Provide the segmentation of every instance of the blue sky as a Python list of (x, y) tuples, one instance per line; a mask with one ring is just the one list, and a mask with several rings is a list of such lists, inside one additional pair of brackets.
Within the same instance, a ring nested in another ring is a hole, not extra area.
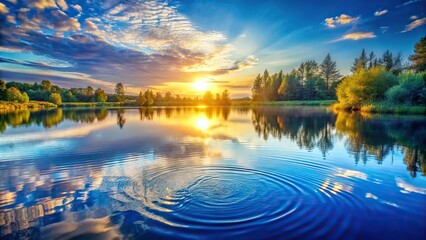
[(406, 58), (412, 53), (414, 44), (426, 33), (426, 0), (343, 1), (339, 0), (317, 1), (268, 1), (236, 0), (230, 1), (150, 0), (146, 1), (136, 0), (119, 1), (115, 0), (98, 1), (90, 0), (5, 0), (0, 3), (1, 36), (0, 57), (0, 78), (9, 81), (38, 82), (45, 78), (63, 87), (84, 87), (88, 85), (104, 88), (111, 92), (116, 82), (123, 82), (129, 92), (137, 93), (141, 89), (151, 88), (157, 91), (171, 91), (177, 94), (201, 94), (190, 86), (196, 79), (207, 79), (213, 92), (228, 88), (234, 96), (249, 95), (252, 81), (256, 74), (266, 68), (273, 72), (281, 70), (288, 71), (298, 66), (301, 61), (313, 59), (320, 62), (328, 52), (336, 61), (343, 74), (348, 74), (353, 60), (363, 48), (380, 55), (387, 49), (401, 53)]

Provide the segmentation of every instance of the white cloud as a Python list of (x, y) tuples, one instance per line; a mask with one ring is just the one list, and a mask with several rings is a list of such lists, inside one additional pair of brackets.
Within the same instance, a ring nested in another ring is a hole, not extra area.
[(80, 13), (82, 12), (82, 7), (80, 5), (76, 4), (71, 6), (73, 7), (71, 8), (73, 8)]
[(336, 27), (336, 24), (344, 25), (349, 24), (360, 19), (360, 17), (352, 17), (346, 14), (342, 14), (339, 16), (337, 16), (333, 18), (331, 17), (324, 20), (325, 23), (324, 23), (327, 27), (332, 28)]
[(343, 40), (358, 40), (371, 38), (375, 38), (377, 36), (372, 32), (354, 32), (352, 33), (346, 34), (340, 39)]
[(17, 0), (7, 0), (10, 2), (14, 4), (18, 3), (17, 2)]
[(388, 10), (386, 9), (382, 10), (379, 10), (374, 13), (375, 16), (380, 16), (385, 14), (388, 13)]
[(68, 10), (68, 6), (66, 2), (64, 1), (66, 0), (56, 0), (57, 5), (64, 11)]
[(425, 18), (417, 19), (412, 22), (406, 26), (405, 30), (401, 31), (403, 32), (406, 32), (411, 31), (416, 28), (425, 24), (426, 22), (426, 16)]
[(335, 18), (336, 22), (340, 23), (341, 24), (348, 24), (355, 21), (359, 20), (360, 17), (352, 17), (348, 15), (344, 14), (341, 14), (341, 16)]
[(54, 0), (26, 0), (26, 2), (28, 5), (28, 7), (32, 7), (38, 10), (39, 11), (41, 11), (47, 8), (58, 8)]
[(13, 24), (16, 24), (16, 20), (14, 16), (13, 15), (9, 15), (6, 17), (6, 21)]
[(91, 21), (86, 19), (85, 23), (84, 24), (86, 33), (87, 32), (92, 33), (98, 35), (96, 34), (100, 34), (100, 32), (96, 24)]
[(409, 18), (412, 20), (418, 19), (418, 16), (414, 15)]
[(5, 14), (9, 13), (9, 9), (2, 3), (0, 3), (0, 14)]
[[(87, 74), (92, 78), (114, 81), (114, 74), (120, 74), (120, 77), (126, 76), (127, 82), (134, 86), (157, 86), (167, 81), (189, 81), (195, 77), (205, 77), (225, 74), (255, 65), (258, 60), (255, 56), (239, 55), (235, 58), (235, 45), (229, 42), (226, 36), (220, 32), (203, 30), (194, 25), (188, 17), (178, 11), (177, 7), (168, 2), (153, 0), (139, 0), (137, 4), (115, 3), (108, 4), (101, 13), (91, 9), (96, 9), (103, 6), (104, 2), (90, 1), (85, 6), (85, 20), (78, 20), (74, 10), (69, 17), (66, 11), (58, 9), (56, 2), (63, 9), (58, 0), (24, 0), (31, 11), (27, 8), (22, 8), (16, 12), (16, 18), (17, 26), (8, 25), (10, 31), (3, 31), (9, 42), (16, 49), (41, 55), (46, 54), (56, 59), (65, 60), (74, 64), (71, 68), (77, 71)], [(69, 8), (80, 12), (81, 6), (69, 4)], [(23, 41), (14, 41), (19, 38)], [(45, 49), (55, 49), (50, 51)]]
[(332, 28), (336, 27), (334, 23), (334, 19), (332, 18), (326, 18), (325, 21), (325, 25), (330, 28)]

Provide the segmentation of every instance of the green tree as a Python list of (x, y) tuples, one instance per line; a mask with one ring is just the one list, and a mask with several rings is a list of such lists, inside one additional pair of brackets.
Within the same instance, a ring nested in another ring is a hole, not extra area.
[(409, 57), (409, 59), (412, 63), (412, 64), (411, 68), (415, 70), (417, 72), (421, 72), (426, 71), (426, 36), (424, 36), (415, 44), (414, 49), (414, 54)]
[(21, 98), (21, 93), (18, 88), (14, 87), (11, 87), (6, 90), (6, 99), (7, 101), (16, 102), (21, 102), (22, 96)]
[(221, 105), (221, 95), (218, 93), (216, 93), (216, 97), (215, 101), (216, 105)]
[(319, 71), (319, 68), (317, 63), (313, 60), (308, 60), (300, 65), (298, 70), (299, 74), (299, 76), (302, 80), (304, 82), (309, 79), (314, 77), (314, 76), (318, 75)]
[(124, 102), (125, 98), (125, 92), (124, 85), (121, 83), (117, 83), (115, 87), (115, 91), (117, 100), (120, 102)]
[(23, 103), (28, 103), (29, 101), (29, 97), (26, 92), (25, 92), (21, 93), (21, 95), (20, 102)]
[(145, 96), (141, 90), (138, 96), (137, 101), (140, 106), (145, 106), (146, 102), (146, 100)]
[(258, 74), (253, 83), (252, 92), (252, 97), (253, 101), (257, 101), (261, 100), (263, 90), (262, 83), (262, 79), (260, 75), (261, 74)]
[(265, 69), (265, 70), (262, 77), (262, 81), (263, 91), (262, 96), (263, 100), (270, 100), (271, 90), (271, 78), (269, 73), (267, 69)]
[(341, 75), (338, 69), (337, 70), (336, 62), (334, 61), (332, 61), (330, 54), (327, 54), (320, 66), (320, 75), (325, 81), (327, 90), (330, 88), (331, 84), (337, 81), (341, 78)]
[(222, 93), (221, 96), (221, 104), (223, 105), (227, 105), (225, 106), (231, 105), (231, 101), (229, 92), (227, 92), (229, 91), (225, 89)]
[(368, 60), (368, 58), (365, 49), (363, 49), (359, 58), (356, 58), (352, 67), (351, 66), (351, 70), (354, 74), (357, 71), (362, 69), (365, 70), (367, 66)]
[(41, 83), (42, 90), (47, 91), (51, 91), (52, 85), (50, 81), (48, 80), (43, 80)]
[(161, 93), (159, 92), (158, 91), (155, 95), (154, 100), (156, 103), (160, 103), (163, 102), (163, 97)]
[(370, 69), (375, 66), (377, 66), (377, 60), (375, 55), (373, 51), (371, 51), (368, 58), (368, 69)]
[(154, 96), (152, 91), (148, 89), (147, 89), (144, 94), (144, 96), (146, 100), (145, 105), (148, 106), (152, 106), (154, 103)]
[(58, 105), (62, 103), (62, 99), (60, 94), (58, 93), (51, 93), (49, 97), (49, 102), (53, 103), (57, 105)]
[(283, 74), (282, 69), (278, 74), (274, 74), (274, 76), (272, 80), (272, 84), (271, 88), (272, 92), (271, 100), (279, 100), (279, 89), (283, 80)]
[(2, 80), (0, 78), (0, 100), (6, 100), (6, 83)]
[(339, 102), (343, 108), (353, 108), (351, 107), (359, 108), (363, 104), (369, 103), (382, 100), (385, 98), (385, 92), (397, 83), (397, 79), (391, 72), (387, 71), (382, 67), (374, 67), (369, 70), (360, 69), (351, 76), (346, 77), (342, 82), (338, 85), (336, 94)]
[(95, 95), (95, 100), (98, 102), (106, 102), (108, 97), (104, 90), (100, 89), (102, 88), (98, 88), (95, 90), (94, 97)]
[(67, 102), (77, 102), (77, 98), (74, 96), (72, 91), (68, 90), (69, 91), (66, 91), (63, 97), (64, 101)]
[(387, 101), (391, 103), (400, 104), (408, 104), (417, 105), (426, 104), (426, 72), (418, 74), (406, 72), (398, 75), (398, 85), (394, 86), (387, 91), (386, 94)]
[(384, 52), (382, 58), (379, 59), (379, 64), (383, 66), (387, 71), (389, 71), (393, 69), (393, 62), (394, 64), (393, 54), (388, 50)]
[(170, 103), (173, 99), (172, 98), (172, 94), (170, 92), (166, 92), (164, 97), (164, 101), (168, 103)]
[(94, 94), (94, 90), (93, 87), (89, 86), (86, 88), (86, 95), (91, 96)]
[(296, 70), (294, 70), (290, 73), (285, 75), (281, 84), (278, 91), (280, 95), (280, 98), (284, 100), (294, 100), (301, 99), (302, 91), (302, 86), (301, 81)]
[(203, 100), (204, 104), (208, 105), (212, 105), (213, 101), (213, 93), (212, 95), (211, 91), (206, 91), (203, 97)]

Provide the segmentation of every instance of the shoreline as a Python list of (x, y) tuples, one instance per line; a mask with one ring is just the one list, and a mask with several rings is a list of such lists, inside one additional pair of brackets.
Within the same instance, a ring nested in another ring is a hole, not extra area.
[(19, 110), (32, 109), (32, 110), (36, 109), (40, 110), (57, 108), (58, 106), (54, 104), (49, 102), (37, 101), (31, 101), (27, 103), (20, 103), (4, 101), (0, 101), (0, 110), (3, 111), (15, 111)]
[(314, 106), (325, 107), (330, 110), (346, 112), (356, 112), (382, 114), (393, 114), (426, 115), (426, 106), (398, 105), (390, 105), (377, 103), (373, 104), (364, 105), (360, 107), (341, 107), (336, 100), (307, 100), (305, 101), (276, 101), (252, 102), (249, 104), (234, 104), (227, 106), (211, 105), (213, 106), (193, 105), (169, 105), (139, 106), (132, 104), (128, 104), (116, 102), (69, 102), (56, 105), (50, 102), (36, 101), (31, 101), (28, 103), (21, 103), (0, 101), (0, 111), (5, 112), (10, 112), (29, 109), (32, 110), (45, 110), (59, 108), (65, 109), (80, 108), (97, 108), (101, 107), (112, 108), (146, 108), (169, 107), (202, 107), (200, 108), (209, 107), (259, 107), (263, 106), (280, 107)]
[(328, 107), (331, 109), (336, 111), (353, 112), (369, 113), (382, 114), (395, 114), (399, 115), (403, 114), (416, 115), (426, 115), (426, 106), (406, 105), (392, 105), (377, 103), (370, 104), (364, 105), (360, 107), (342, 107), (337, 103), (336, 103)]

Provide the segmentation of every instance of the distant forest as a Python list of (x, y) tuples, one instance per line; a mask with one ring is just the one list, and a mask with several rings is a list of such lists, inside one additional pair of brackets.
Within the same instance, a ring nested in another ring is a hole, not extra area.
[(155, 93), (151, 90), (141, 91), (139, 95), (135, 96), (126, 95), (125, 88), (122, 83), (117, 83), (115, 87), (115, 94), (108, 94), (101, 88), (94, 89), (93, 87), (89, 86), (85, 88), (76, 88), (66, 89), (53, 84), (48, 80), (44, 80), (40, 83), (28, 84), (30, 83), (10, 82), (5, 82), (0, 79), (0, 100), (21, 103), (26, 103), (30, 101), (47, 101), (58, 105), (67, 102), (71, 103), (80, 102), (116, 102), (128, 105), (146, 106), (163, 105), (206, 105), (225, 106), (231, 104), (230, 96), (228, 90), (224, 90), (221, 94), (218, 93), (214, 94), (210, 91), (206, 91), (203, 98), (193, 97), (195, 98), (185, 97), (167, 92), (163, 94), (159, 92)]
[(301, 63), (299, 67), (288, 73), (279, 72), (271, 75), (267, 69), (254, 79), (252, 89), (252, 101), (312, 100), (338, 99), (341, 108), (359, 108), (362, 104), (382, 102), (397, 104), (417, 105), (426, 104), (426, 35), (415, 45), (413, 55), (409, 56), (410, 63), (404, 63), (401, 54), (385, 51), (380, 58), (373, 52), (367, 53), (364, 48), (359, 57), (355, 58), (354, 62), (351, 68), (352, 74), (344, 77), (341, 75), (336, 63), (328, 53), (321, 63), (311, 60)]

